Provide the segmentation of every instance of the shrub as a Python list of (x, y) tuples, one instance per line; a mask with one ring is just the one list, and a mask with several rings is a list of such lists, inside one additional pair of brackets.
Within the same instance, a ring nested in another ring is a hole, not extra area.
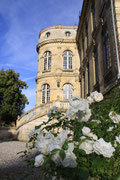
[(29, 149), (37, 148), (38, 153), (35, 159), (34, 165), (43, 169), (45, 173), (45, 178), (51, 180), (59, 179), (74, 180), (86, 180), (95, 179), (114, 180), (119, 178), (120, 172), (120, 167), (119, 169), (120, 161), (120, 114), (120, 110), (119, 91), (119, 87), (116, 87), (112, 92), (106, 96), (104, 102), (102, 94), (95, 92), (91, 93), (87, 100), (79, 98), (78, 96), (74, 96), (70, 101), (70, 108), (66, 113), (58, 111), (57, 107), (53, 107), (48, 113), (49, 118), (47, 122), (43, 122), (40, 126), (35, 127), (35, 128), (29, 135)]

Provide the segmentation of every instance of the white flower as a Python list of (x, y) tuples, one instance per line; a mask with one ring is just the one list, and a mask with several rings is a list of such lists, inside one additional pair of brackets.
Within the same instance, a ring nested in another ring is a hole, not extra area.
[(78, 110), (79, 106), (80, 108), (80, 104), (81, 100), (80, 102), (81, 98), (78, 96), (74, 96), (70, 99), (70, 103), (69, 101), (71, 107)]
[(87, 138), (85, 136), (81, 136), (80, 139), (82, 140)]
[(68, 134), (71, 132), (68, 130), (63, 130), (58, 134), (57, 138), (56, 136), (54, 142), (60, 146), (61, 147), (62, 147), (66, 139), (68, 139)]
[(86, 122), (90, 119), (91, 115), (91, 110), (90, 109), (86, 109), (85, 113), (84, 114), (84, 115), (81, 120), (82, 122)]
[(49, 154), (51, 149), (50, 148), (49, 146), (53, 144), (54, 143), (54, 139), (55, 139), (53, 134), (49, 133), (48, 132), (45, 136), (41, 135), (38, 135), (37, 141), (36, 144), (37, 149), (42, 153), (42, 154), (47, 155)]
[(42, 165), (44, 161), (44, 156), (41, 154), (35, 157), (35, 161), (34, 166), (37, 167), (38, 167)]
[(112, 111), (109, 113), (109, 115), (110, 119), (115, 123), (119, 123), (120, 121), (120, 114), (119, 116), (116, 112)]
[(115, 136), (114, 148), (115, 146), (116, 148), (118, 144), (116, 143), (119, 143), (120, 145), (120, 134), (119, 136)]
[(91, 133), (89, 133), (88, 136), (89, 137), (93, 139), (93, 140), (97, 140), (98, 138), (95, 134)]
[(76, 116), (80, 121), (86, 122), (87, 121), (88, 121), (91, 115), (91, 110), (89, 109), (89, 105), (87, 101), (88, 100), (82, 99), (81, 98), (77, 96), (73, 96), (70, 101), (70, 108), (66, 113), (67, 117), (70, 119), (75, 119)]
[(91, 104), (95, 101), (94, 100), (91, 96), (88, 96), (87, 99), (88, 103)]
[(50, 142), (46, 141), (45, 140), (44, 138), (43, 141), (39, 141), (41, 142), (37, 141), (36, 143), (36, 147), (38, 150), (40, 152), (45, 155), (48, 155), (48, 143)]
[(110, 142), (109, 143), (105, 142), (103, 138), (101, 138), (95, 142), (94, 143), (93, 145), (94, 151), (96, 154), (100, 155), (100, 154), (104, 156), (105, 157), (110, 158), (113, 154), (114, 150), (115, 152), (114, 146), (113, 148)]
[(88, 136), (89, 132), (90, 134), (91, 129), (87, 127), (84, 126), (82, 129), (82, 132), (84, 136)]
[(93, 143), (95, 142), (88, 140), (86, 140), (80, 144), (79, 149), (81, 149), (85, 151), (87, 155), (88, 154), (91, 154), (93, 151)]
[(54, 163), (58, 166), (62, 165), (61, 164), (61, 159), (59, 153), (59, 151), (57, 152), (53, 155), (52, 156), (51, 158)]
[(76, 113), (73, 108), (69, 108), (66, 113), (66, 115), (69, 119), (74, 120), (76, 116)]
[(113, 127), (114, 126), (110, 127), (106, 130), (109, 132), (113, 130), (115, 128)]
[(68, 145), (68, 147), (69, 145), (68, 150), (65, 151), (65, 158), (62, 162), (62, 165), (65, 167), (69, 167), (73, 168), (77, 167), (76, 157), (74, 153), (73, 152), (74, 148), (74, 144), (73, 143), (69, 143)]
[(91, 122), (95, 122), (99, 124), (101, 124), (101, 121), (99, 120), (91, 120)]
[(120, 134), (119, 136), (115, 136), (115, 139), (117, 140), (114, 140), (120, 144)]
[(56, 113), (56, 112), (58, 109), (58, 107), (54, 106), (52, 108), (48, 110), (48, 118), (49, 116), (50, 118), (52, 113)]
[(90, 128), (84, 126), (82, 129), (82, 132), (84, 136), (87, 136), (93, 139), (93, 140), (97, 140), (98, 139), (96, 135), (92, 133)]
[(89, 108), (89, 105), (87, 101), (88, 100), (82, 99), (81, 98), (77, 96), (73, 96), (70, 101), (70, 107), (73, 108), (73, 111), (76, 112), (79, 110), (81, 111), (85, 111), (86, 108)]
[(94, 91), (94, 93), (93, 91), (89, 97), (87, 97), (87, 100), (90, 105), (91, 104), (95, 102), (99, 102), (103, 100), (103, 95), (102, 94), (97, 92), (98, 91)]
[(103, 95), (102, 94), (97, 92), (98, 91), (95, 91), (91, 93), (91, 97), (93, 98), (95, 102), (99, 102), (103, 100)]

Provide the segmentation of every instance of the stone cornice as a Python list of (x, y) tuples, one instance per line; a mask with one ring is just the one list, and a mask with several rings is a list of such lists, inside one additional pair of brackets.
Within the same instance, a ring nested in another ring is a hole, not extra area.
[(61, 73), (50, 73), (52, 74), (48, 73), (50, 74), (45, 74), (41, 75), (36, 78), (36, 81), (39, 79), (51, 77), (56, 77), (54, 78), (63, 77), (78, 77), (79, 75), (80, 74), (75, 72), (74, 74), (74, 72), (70, 73), (71, 72), (65, 73), (67, 72), (63, 72)]
[(36, 51), (39, 52), (39, 48), (47, 44), (54, 43), (76, 43), (76, 40), (74, 39), (64, 39), (60, 38), (62, 39), (53, 39), (45, 40), (39, 43), (38, 44), (36, 48)]
[(66, 29), (70, 30), (71, 29), (75, 29), (76, 30), (77, 29), (77, 25), (73, 26), (63, 26), (60, 25), (56, 26), (51, 26), (41, 30), (41, 35), (44, 31), (45, 32), (52, 29)]

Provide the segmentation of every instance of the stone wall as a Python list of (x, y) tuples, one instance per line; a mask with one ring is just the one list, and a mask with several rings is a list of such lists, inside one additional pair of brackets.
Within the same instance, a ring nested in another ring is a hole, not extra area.
[(26, 113), (22, 116), (18, 118), (16, 122), (17, 138), (20, 141), (27, 141), (28, 139), (28, 135), (33, 128), (34, 130), (35, 126), (36, 126), (40, 125), (43, 121), (47, 121), (48, 117), (47, 116), (48, 111), (51, 107), (56, 106), (61, 110), (67, 110), (69, 108), (69, 104), (67, 100), (66, 102), (60, 101), (52, 101), (54, 102), (50, 102), (32, 109)]

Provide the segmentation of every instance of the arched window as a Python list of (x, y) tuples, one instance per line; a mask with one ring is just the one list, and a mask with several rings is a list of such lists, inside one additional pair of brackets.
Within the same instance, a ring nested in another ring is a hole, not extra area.
[(51, 69), (51, 53), (52, 52), (49, 51), (45, 52), (44, 57), (44, 70), (47, 70)]
[(50, 35), (50, 32), (47, 32), (46, 35), (47, 39)]
[(70, 37), (70, 33), (71, 34), (68, 30), (66, 33), (65, 31), (65, 35), (68, 37)]
[(50, 101), (50, 86), (48, 84), (44, 84), (42, 90), (42, 103), (46, 103)]
[(63, 87), (63, 100), (67, 100), (71, 99), (73, 92), (73, 86), (70, 84), (65, 84)]
[(63, 54), (63, 69), (72, 69), (72, 56), (73, 56), (71, 51), (65, 51)]

